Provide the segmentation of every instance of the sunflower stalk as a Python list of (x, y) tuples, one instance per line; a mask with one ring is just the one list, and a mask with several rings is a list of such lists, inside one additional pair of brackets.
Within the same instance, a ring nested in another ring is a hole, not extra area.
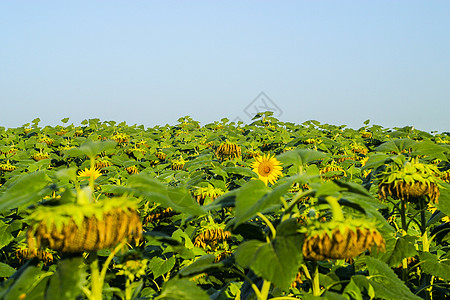
[(93, 260), (90, 265), (91, 273), (91, 289), (89, 292), (88, 290), (84, 291), (89, 300), (102, 300), (103, 289), (104, 281), (109, 265), (117, 252), (124, 246), (125, 240), (120, 243), (120, 244), (116, 246), (104, 262), (101, 272), (98, 267), (99, 263), (98, 259), (97, 250), (91, 253)]
[(312, 266), (314, 270), (314, 272), (312, 276), (312, 291), (314, 296), (320, 296), (320, 284), (319, 277), (318, 264), (316, 261), (312, 261)]
[[(90, 172), (89, 182), (89, 186), (91, 189), (91, 191), (94, 191), (94, 183), (95, 179), (94, 176), (94, 172)], [(94, 170), (95, 168), (95, 159), (92, 155), (92, 157), (90, 157), (90, 170)]]
[(331, 207), (333, 218), (336, 221), (343, 221), (345, 220), (341, 207), (338, 202), (338, 199), (334, 197), (330, 196), (329, 196), (325, 198), (328, 203)]
[(258, 300), (266, 300), (268, 297), (270, 289), (271, 283), (270, 281), (264, 280), (261, 290), (260, 297), (259, 295)]
[(273, 225), (270, 221), (269, 219), (259, 212), (257, 214), (258, 218), (259, 217), (264, 221), (271, 231), (272, 235), (272, 239), (274, 239), (276, 236), (276, 230)]

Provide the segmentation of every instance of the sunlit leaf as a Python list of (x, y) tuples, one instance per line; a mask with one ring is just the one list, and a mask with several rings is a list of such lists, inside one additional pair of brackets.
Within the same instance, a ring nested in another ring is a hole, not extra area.
[(173, 278), (167, 282), (166, 282), (160, 295), (154, 299), (158, 300), (160, 299), (173, 300), (177, 300), (181, 299), (188, 300), (208, 300), (210, 299), (207, 293), (199, 287), (193, 282), (186, 279), (181, 279)]
[(28, 174), (24, 174), (8, 188), (3, 189), (0, 195), (0, 212), (4, 212), (16, 208), (20, 209), (29, 205), (37, 203), (40, 200), (45, 196), (51, 193), (51, 189), (43, 189), (48, 186), (51, 181), (46, 174), (46, 171), (38, 171)]

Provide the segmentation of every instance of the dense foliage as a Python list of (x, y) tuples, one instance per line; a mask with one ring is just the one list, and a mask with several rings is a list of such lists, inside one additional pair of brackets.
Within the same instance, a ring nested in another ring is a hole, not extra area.
[(202, 126), (189, 117), (180, 118), (177, 124), (147, 128), (96, 119), (85, 120), (78, 127), (63, 119), (62, 125), (39, 127), (39, 118), (19, 128), (0, 128), (0, 298), (5, 299), (312, 299), (319, 297), (334, 299), (442, 299), (450, 296), (449, 223), (450, 209), (450, 133), (428, 133), (409, 127), (390, 129), (365, 122), (363, 127), (355, 129), (309, 121), (302, 124), (284, 123), (265, 112), (256, 115), (251, 125), (236, 124), (226, 119)]

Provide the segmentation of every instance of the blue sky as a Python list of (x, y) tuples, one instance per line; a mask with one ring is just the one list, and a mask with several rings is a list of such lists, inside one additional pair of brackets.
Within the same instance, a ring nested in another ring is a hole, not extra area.
[(450, 1), (391, 1), (347, 1), (343, 0), (275, 1), (230, 0), (226, 1), (115, 1), (0, 1), (0, 126), (18, 127), (39, 117), (42, 125), (56, 125), (67, 116), (70, 122), (78, 126), (83, 119), (97, 118), (147, 126), (176, 124), (178, 118), (188, 115), (204, 124), (225, 118), (251, 121), (244, 110), (262, 91), (279, 109), (276, 115), (280, 120), (299, 124), (309, 120), (358, 128), (367, 120), (387, 128), (410, 126), (426, 131), (450, 132)]

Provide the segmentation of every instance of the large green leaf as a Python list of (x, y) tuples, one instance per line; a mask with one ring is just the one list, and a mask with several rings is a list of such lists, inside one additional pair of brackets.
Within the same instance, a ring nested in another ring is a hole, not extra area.
[(361, 288), (357, 285), (353, 279), (351, 279), (349, 284), (347, 284), (344, 290), (343, 295), (347, 296), (349, 299), (362, 300), (363, 300), (362, 294), (361, 292)]
[(237, 190), (236, 195), (235, 210), (235, 214), (234, 225), (235, 227), (241, 223), (246, 221), (251, 218), (255, 216), (257, 212), (261, 212), (262, 205), (258, 205), (258, 201), (265, 195), (271, 191), (262, 181), (258, 180), (250, 180), (245, 184)]
[(227, 264), (223, 261), (216, 263), (214, 262), (215, 258), (215, 256), (211, 254), (207, 254), (200, 257), (195, 261), (191, 264), (180, 270), (178, 274), (183, 277), (196, 275), (197, 274), (209, 272), (216, 272), (223, 269), (227, 267)]
[(57, 267), (55, 272), (50, 281), (50, 283), (45, 296), (45, 299), (74, 299), (82, 293), (82, 288), (85, 282), (86, 274), (82, 268), (83, 264), (83, 257), (75, 257), (73, 258), (69, 258), (58, 261)]
[(397, 139), (388, 141), (382, 144), (376, 148), (376, 151), (381, 152), (389, 153), (392, 152), (398, 154), (399, 154), (403, 151), (409, 151), (409, 149), (413, 149), (416, 146), (417, 142), (411, 139), (407, 138), (403, 138), (401, 139)]
[[(10, 229), (10, 226), (2, 221), (0, 219), (0, 249), (9, 244), (14, 238), (9, 229)], [(0, 277), (2, 277), (1, 275)]]
[(137, 196), (143, 196), (149, 200), (159, 203), (165, 207), (170, 207), (174, 210), (192, 216), (202, 215), (206, 213), (204, 210), (193, 198), (186, 188), (182, 187), (167, 187), (154, 178), (150, 178), (143, 174), (130, 176), (127, 188), (121, 189), (123, 191), (135, 194)]
[(52, 192), (52, 190), (48, 188), (44, 188), (51, 182), (45, 171), (38, 171), (28, 174), (24, 174), (10, 186), (2, 191), (0, 195), (0, 213), (16, 208), (22, 208), (36, 203), (44, 197)]
[(450, 279), (450, 264), (447, 259), (443, 260), (439, 260), (435, 255), (428, 252), (423, 252), (419, 254), (421, 266), (424, 272), (431, 275), (442, 278), (448, 282)]
[[(41, 283), (48, 280), (49, 276), (53, 273), (44, 271), (37, 267), (33, 266), (29, 266), (22, 270), (18, 271), (8, 279), (8, 281), (13, 281), (9, 288), (0, 293), (0, 298), (6, 300), (15, 300), (20, 299), (22, 294), (33, 296), (29, 298), (37, 296), (41, 296), (37, 299), (44, 299), (44, 292), (42, 288), (43, 287)], [(18, 272), (18, 278), (15, 277)]]
[(94, 158), (102, 152), (109, 149), (113, 149), (116, 145), (117, 143), (111, 140), (101, 141), (94, 141), (88, 140), (83, 143), (80, 147), (71, 149), (66, 151), (65, 150), (65, 155), (72, 156), (78, 156), (85, 155), (91, 158)]
[(442, 183), (441, 185), (440, 192), (438, 207), (439, 210), (448, 216), (450, 216), (450, 184), (446, 183)]
[(328, 154), (321, 152), (313, 150), (307, 149), (295, 149), (297, 150), (292, 150), (281, 154), (276, 157), (279, 161), (286, 165), (293, 164), (299, 171), (303, 168), (309, 163), (316, 160), (320, 160), (326, 158)]
[(445, 153), (450, 151), (448, 147), (435, 144), (435, 143), (429, 140), (425, 140), (415, 145), (415, 150), (410, 154), (415, 156), (424, 155), (431, 159), (439, 159), (444, 161), (448, 161), (448, 159)]
[(161, 299), (174, 300), (181, 300), (179, 299), (188, 300), (208, 300), (210, 299), (207, 293), (198, 286), (193, 282), (187, 279), (183, 279), (173, 278), (165, 284), (161, 293), (158, 297), (154, 298), (157, 300)]
[(262, 181), (258, 180), (250, 181), (236, 191), (236, 208), (235, 217), (232, 223), (235, 228), (240, 224), (252, 218), (259, 212), (264, 212), (273, 207), (278, 207), (281, 203), (280, 198), (286, 194), (294, 182), (301, 182), (309, 178), (304, 175), (294, 175), (294, 176), (282, 178), (275, 186), (272, 190), (264, 185)]
[(232, 174), (240, 175), (246, 177), (252, 177), (256, 178), (258, 177), (257, 174), (248, 168), (243, 167), (239, 166), (234, 166), (236, 167), (224, 167), (223, 170), (224, 171), (229, 175)]
[(5, 263), (1, 262), (0, 263), (0, 277), (6, 277), (6, 278), (10, 276), (16, 272), (16, 270), (12, 267)]
[(282, 289), (287, 290), (297, 274), (302, 255), (301, 247), (303, 236), (296, 232), (296, 224), (290, 219), (280, 224), (277, 229), (277, 237), (270, 242), (263, 242), (256, 240), (251, 240), (240, 245), (235, 253), (236, 260), (238, 264), (245, 268), (250, 268), (257, 275), (271, 282)]
[(172, 256), (167, 259), (163, 259), (159, 257), (155, 257), (150, 261), (149, 266), (153, 273), (153, 275), (155, 279), (162, 275), (163, 275), (169, 272), (174, 267), (175, 263), (175, 258), (176, 257)]
[(403, 236), (389, 240), (387, 240), (386, 251), (383, 255), (380, 255), (380, 260), (386, 262), (389, 266), (393, 267), (397, 267), (401, 264), (403, 259), (415, 256), (418, 253), (415, 247), (416, 237), (405, 235), (407, 236)]
[(366, 255), (365, 259), (367, 267), (369, 271), (369, 275), (371, 276), (370, 283), (374, 289), (377, 296), (383, 299), (393, 299), (391, 300), (404, 299), (419, 300), (421, 298), (411, 292), (407, 286), (398, 277), (390, 267), (385, 263), (375, 258)]

